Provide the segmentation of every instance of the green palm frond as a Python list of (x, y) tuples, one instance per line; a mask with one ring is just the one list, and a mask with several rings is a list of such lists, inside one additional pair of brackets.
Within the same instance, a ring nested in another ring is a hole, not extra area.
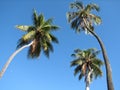
[(51, 25), (53, 22), (53, 18), (49, 18), (51, 19), (46, 20), (42, 26), (43, 26), (43, 27), (47, 25)]
[(102, 76), (102, 71), (98, 65), (93, 63), (92, 63), (91, 67), (93, 70), (93, 74), (95, 78), (95, 80), (98, 76)]
[(69, 23), (78, 16), (79, 13), (77, 12), (68, 12), (67, 15), (66, 15)]
[(34, 8), (33, 15), (33, 22), (35, 26), (38, 26), (38, 16), (36, 10)]
[(42, 14), (41, 13), (38, 17), (38, 26), (42, 27), (42, 26), (45, 22), (44, 15)]
[(82, 60), (83, 57), (84, 59), (84, 54), (82, 50), (78, 49), (75, 49), (73, 54), (71, 56), (78, 59)]
[(74, 71), (74, 76), (75, 76), (79, 73), (81, 72), (82, 65), (80, 65), (76, 67)]
[(49, 33), (46, 33), (45, 36), (46, 36), (46, 40), (50, 42), (52, 41), (52, 39)]
[(16, 49), (21, 48), (23, 46), (28, 44), (29, 42), (28, 41), (24, 41), (22, 37), (20, 40), (19, 38)]
[(82, 20), (78, 17), (76, 18), (72, 21), (71, 22), (71, 27), (74, 31), (75, 30), (76, 33), (78, 33), (83, 30), (82, 29), (80, 26), (82, 22)]
[(49, 58), (50, 50), (48, 49), (44, 50), (43, 51), (43, 52), (46, 56), (47, 57)]
[(79, 78), (80, 81), (84, 76), (84, 74), (80, 73)]
[(100, 17), (94, 14), (89, 14), (90, 19), (93, 20), (94, 24), (98, 25), (102, 23), (102, 21)]
[(100, 59), (96, 58), (92, 58), (91, 62), (92, 60), (92, 62), (100, 67), (104, 64)]
[(31, 31), (29, 32), (22, 37), (24, 41), (29, 41), (33, 39), (35, 35), (35, 31)]
[(75, 49), (74, 52), (77, 53), (81, 53), (84, 52), (80, 49)]
[(53, 46), (50, 42), (45, 40), (42, 46), (44, 54), (49, 58), (49, 53), (54, 51)]
[(95, 16), (93, 19), (96, 25), (98, 25), (102, 23), (102, 21), (100, 17), (99, 16)]
[(72, 8), (83, 9), (84, 7), (82, 2), (77, 1), (75, 2), (70, 4), (70, 8)]
[(71, 66), (82, 65), (83, 64), (83, 60), (77, 59), (73, 61), (72, 61), (70, 66), (73, 67)]
[(99, 11), (100, 9), (98, 5), (94, 4), (88, 4), (85, 8), (86, 11), (89, 12), (92, 10), (94, 10)]
[(52, 28), (50, 29), (55, 31), (59, 29), (59, 27), (55, 25), (53, 25), (50, 27)]
[(51, 38), (51, 41), (55, 43), (59, 43), (58, 39), (53, 35), (51, 34), (49, 34)]
[(59, 29), (59, 27), (58, 26), (52, 25), (53, 26), (49, 25), (46, 25), (44, 26), (40, 29), (46, 31), (44, 32), (55, 31)]
[(27, 44), (31, 41), (32, 41), (35, 35), (35, 31), (31, 31), (26, 34), (22, 36), (23, 37), (19, 39), (17, 46), (17, 48), (19, 48)]
[(53, 46), (50, 42), (47, 41), (46, 43), (49, 50), (49, 51), (53, 52), (54, 51)]
[(32, 26), (22, 25), (16, 25), (15, 27), (20, 30), (25, 31), (27, 32), (31, 27), (32, 29)]

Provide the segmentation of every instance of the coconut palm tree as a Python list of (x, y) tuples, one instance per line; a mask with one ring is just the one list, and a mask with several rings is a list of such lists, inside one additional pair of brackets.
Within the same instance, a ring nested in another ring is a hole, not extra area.
[(71, 28), (77, 32), (84, 31), (88, 34), (92, 34), (97, 40), (101, 48), (105, 64), (106, 70), (106, 74), (107, 84), (108, 90), (114, 90), (114, 88), (112, 80), (112, 74), (110, 65), (108, 57), (103, 43), (99, 36), (94, 32), (94, 24), (99, 25), (97, 24), (101, 24), (102, 21), (100, 17), (96, 15), (91, 12), (92, 10), (99, 11), (99, 7), (95, 4), (89, 4), (85, 6), (84, 6), (82, 2), (77, 1), (75, 2), (74, 2), (70, 4), (70, 9), (71, 7), (72, 11), (67, 13), (68, 22), (71, 24)]
[(71, 63), (71, 66), (76, 66), (74, 71), (74, 75), (80, 74), (79, 75), (79, 80), (80, 80), (84, 77), (85, 77), (86, 89), (84, 90), (90, 90), (90, 89), (89, 85), (90, 87), (90, 82), (91, 82), (93, 78), (97, 78), (98, 76), (102, 76), (102, 70), (100, 68), (103, 64), (103, 62), (99, 59), (97, 58), (97, 54), (99, 54), (99, 50), (98, 52), (96, 49), (90, 48), (92, 49), (82, 50), (78, 49), (74, 50), (74, 54), (71, 55), (75, 58)]
[(28, 57), (32, 58), (36, 58), (39, 57), (39, 56), (42, 50), (46, 56), (49, 57), (49, 53), (52, 52), (53, 52), (53, 47), (52, 42), (57, 43), (58, 43), (58, 42), (57, 38), (50, 32), (58, 30), (58, 26), (52, 24), (53, 19), (44, 20), (46, 19), (44, 18), (43, 14), (38, 15), (34, 9), (33, 18), (33, 25), (29, 26), (25, 25), (18, 25), (15, 27), (25, 32), (25, 34), (20, 38), (17, 46), (17, 50), (12, 54), (4, 66), (1, 72), (0, 73), (0, 77), (4, 76), (3, 75), (10, 63), (13, 59), (17, 53), (18, 53), (22, 50), (27, 47), (29, 47), (28, 53)]

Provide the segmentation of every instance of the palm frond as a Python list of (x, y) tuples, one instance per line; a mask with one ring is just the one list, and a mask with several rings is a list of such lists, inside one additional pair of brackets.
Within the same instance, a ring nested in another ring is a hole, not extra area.
[(33, 22), (35, 26), (38, 26), (38, 16), (36, 10), (34, 8), (33, 15)]
[(78, 16), (79, 13), (77, 12), (68, 12), (67, 15), (66, 15), (69, 23)]
[(42, 14), (41, 13), (38, 17), (38, 26), (42, 27), (45, 22), (44, 15)]
[(84, 7), (82, 2), (78, 1), (75, 2), (70, 4), (70, 8), (83, 9)]
[(99, 11), (100, 9), (98, 5), (94, 4), (88, 4), (85, 8), (86, 11), (89, 12), (92, 10), (94, 10)]
[(76, 33), (80, 33), (81, 29), (80, 25), (81, 23), (80, 19), (76, 18), (75, 20), (71, 21), (71, 27), (74, 31), (75, 30)]
[(93, 52), (92, 53), (90, 56), (90, 58), (96, 58), (96, 57), (100, 52), (100, 50)]
[(55, 31), (59, 29), (59, 27), (54, 25), (46, 25), (42, 27), (41, 30), (45, 32)]
[(102, 21), (100, 17), (99, 16), (95, 16), (93, 19), (96, 25), (98, 25), (102, 23)]
[(83, 60), (77, 59), (73, 61), (72, 61), (70, 66), (73, 67), (71, 66), (82, 65), (83, 64)]
[(55, 43), (59, 43), (58, 39), (53, 35), (51, 34), (49, 34), (51, 38), (51, 41)]
[(49, 51), (53, 52), (54, 51), (53, 46), (51, 43), (52, 42), (47, 41), (46, 43), (47, 45), (47, 49), (48, 47)]
[(43, 52), (46, 56), (47, 57), (49, 58), (50, 50), (48, 49), (44, 50)]
[(59, 27), (55, 25), (51, 25), (51, 30), (54, 30), (55, 31), (59, 29)]
[(75, 49), (74, 52), (77, 53), (82, 53), (82, 50), (78, 48), (79, 49)]
[(95, 79), (99, 76), (102, 76), (102, 72), (98, 65), (93, 63), (92, 63), (91, 67), (93, 70), (93, 72)]
[(21, 48), (23, 46), (28, 44), (29, 42), (24, 40), (22, 37), (20, 40), (19, 38), (16, 49)]
[(35, 35), (35, 31), (31, 31), (29, 32), (22, 37), (24, 40), (24, 41), (28, 41), (33, 39)]
[(33, 26), (21, 25), (16, 25), (15, 27), (20, 30), (24, 31), (28, 31), (30, 27), (31, 28)]
[(53, 22), (53, 18), (49, 18), (51, 19), (46, 20), (42, 26), (44, 27), (46, 25), (51, 25)]
[(79, 65), (75, 68), (74, 72), (74, 76), (75, 76), (79, 73), (81, 72), (82, 74), (81, 70), (82, 66), (80, 65)]
[(91, 62), (99, 66), (100, 67), (104, 64), (101, 60), (97, 58), (94, 58), (90, 61), (93, 61)]
[(82, 73), (80, 73), (79, 78), (80, 81), (84, 76), (84, 74)]
[(47, 41), (51, 42), (52, 40), (52, 39), (49, 33), (46, 33), (45, 36)]

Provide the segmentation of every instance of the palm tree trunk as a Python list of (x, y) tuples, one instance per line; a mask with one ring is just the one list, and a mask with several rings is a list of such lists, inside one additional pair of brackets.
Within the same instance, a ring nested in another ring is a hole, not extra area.
[(90, 77), (93, 71), (93, 69), (91, 69), (86, 76), (86, 80), (85, 78), (86, 84), (86, 89), (84, 90), (90, 90), (90, 86), (91, 78)]
[(86, 86), (85, 90), (90, 90), (89, 84), (86, 82)]
[(88, 31), (96, 38), (99, 43), (100, 47), (101, 47), (104, 60), (106, 69), (106, 73), (107, 83), (108, 90), (114, 90), (114, 88), (112, 80), (112, 73), (110, 65), (109, 60), (107, 56), (107, 54), (103, 43), (101, 39), (100, 40), (100, 36), (99, 38), (98, 35), (88, 27), (86, 22), (84, 18), (83, 21), (84, 19), (84, 23)]
[(25, 48), (26, 48), (32, 45), (33, 43), (33, 41), (27, 45), (25, 45), (14, 52), (9, 58), (5, 64), (0, 72), (0, 77), (1, 79), (3, 75), (11, 62), (16, 55), (17, 54)]
[(92, 35), (96, 38), (99, 43), (102, 50), (102, 52), (105, 64), (106, 69), (106, 73), (107, 83), (108, 90), (114, 90), (114, 88), (112, 80), (112, 73), (111, 68), (108, 57), (107, 56), (106, 51), (104, 45), (102, 41), (95, 32), (94, 32), (90, 30), (89, 31), (91, 34), (92, 32)]

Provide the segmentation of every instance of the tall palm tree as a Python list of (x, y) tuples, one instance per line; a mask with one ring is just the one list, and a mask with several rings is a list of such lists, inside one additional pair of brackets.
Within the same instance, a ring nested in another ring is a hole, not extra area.
[(92, 10), (99, 11), (99, 7), (95, 4), (89, 4), (85, 6), (84, 6), (82, 2), (77, 1), (72, 3), (71, 2), (70, 6), (73, 11), (67, 13), (67, 17), (70, 24), (71, 22), (71, 28), (77, 32), (83, 31), (87, 32), (88, 35), (89, 33), (93, 35), (97, 40), (100, 45), (102, 52), (105, 64), (106, 70), (106, 74), (107, 84), (108, 90), (114, 90), (114, 88), (112, 80), (112, 74), (110, 65), (108, 57), (103, 43), (99, 36), (94, 32), (94, 24), (99, 25), (97, 24), (101, 24), (101, 22), (102, 22), (100, 17), (96, 15), (91, 12)]
[(26, 32), (19, 40), (17, 47), (17, 49), (10, 57), (4, 66), (1, 72), (0, 73), (0, 77), (4, 76), (3, 75), (10, 63), (13, 59), (17, 53), (18, 53), (22, 50), (27, 47), (29, 47), (28, 53), (28, 57), (32, 58), (36, 58), (39, 57), (41, 51), (43, 51), (46, 56), (49, 57), (49, 53), (52, 52), (53, 52), (53, 47), (52, 42), (57, 43), (58, 43), (58, 41), (56, 37), (50, 32), (55, 31), (58, 29), (58, 26), (52, 24), (53, 19), (44, 20), (46, 19), (44, 18), (43, 14), (38, 15), (34, 9), (33, 18), (33, 25), (29, 26), (25, 25), (18, 25), (15, 27), (21, 30)]
[(98, 52), (96, 49), (90, 48), (92, 49), (82, 50), (78, 49), (74, 50), (74, 54), (71, 55), (75, 58), (71, 63), (71, 66), (76, 66), (74, 71), (74, 75), (80, 74), (79, 75), (79, 80), (80, 80), (84, 77), (85, 77), (86, 89), (84, 90), (90, 90), (90, 89), (89, 85), (90, 87), (90, 82), (91, 82), (93, 78), (97, 78), (98, 76), (102, 76), (102, 70), (100, 68), (103, 64), (103, 62), (99, 59), (97, 58), (97, 54), (99, 54), (99, 50)]

